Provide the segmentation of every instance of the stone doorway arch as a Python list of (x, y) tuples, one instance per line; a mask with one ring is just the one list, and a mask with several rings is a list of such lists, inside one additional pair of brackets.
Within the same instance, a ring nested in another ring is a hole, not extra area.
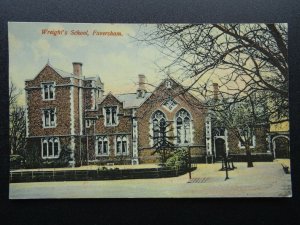
[(284, 135), (278, 135), (272, 138), (272, 149), (274, 158), (290, 158), (290, 140), (288, 136)]

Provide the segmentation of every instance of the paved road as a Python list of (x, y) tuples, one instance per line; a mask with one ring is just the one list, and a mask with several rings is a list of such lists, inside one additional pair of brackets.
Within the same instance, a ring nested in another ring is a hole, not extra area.
[(281, 166), (278, 162), (260, 162), (254, 164), (254, 168), (247, 168), (245, 163), (236, 163), (237, 169), (229, 172), (229, 180), (224, 181), (225, 176), (225, 172), (218, 171), (220, 164), (198, 164), (198, 169), (192, 173), (192, 178), (196, 178), (196, 181), (201, 183), (188, 183), (189, 179), (187, 174), (179, 177), (171, 178), (149, 179), (121, 180), (107, 181), (88, 181), (58, 182), (16, 183), (10, 184), (10, 199), (48, 198), (134, 198), (138, 197), (149, 198), (163, 197), (172, 198), (178, 198), (182, 197), (191, 198), (197, 197), (201, 198), (210, 197), (291, 197), (291, 179), (290, 175), (284, 173)]

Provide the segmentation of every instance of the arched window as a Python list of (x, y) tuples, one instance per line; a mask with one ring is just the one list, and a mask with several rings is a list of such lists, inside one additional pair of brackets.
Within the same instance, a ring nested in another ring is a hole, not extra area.
[(53, 82), (49, 82), (51, 83), (44, 83), (40, 86), (42, 86), (43, 95), (43, 99), (46, 100), (53, 100), (55, 97), (55, 83)]
[(47, 157), (48, 153), (48, 144), (47, 140), (44, 140), (42, 146), (42, 157)]
[(116, 139), (116, 155), (127, 155), (128, 153), (127, 148), (128, 150), (127, 143), (127, 136), (117, 136)]
[(164, 132), (166, 121), (165, 114), (160, 111), (159, 110), (155, 112), (152, 117), (153, 133), (153, 142), (155, 146), (158, 142), (160, 142), (160, 138), (161, 138)]
[(108, 155), (108, 140), (107, 136), (97, 136), (99, 137), (95, 137), (97, 138), (96, 147), (96, 155)]
[(54, 141), (54, 155), (56, 158), (59, 154), (59, 143), (57, 137)]
[(48, 155), (49, 157), (53, 157), (53, 141), (51, 140), (49, 140), (48, 145)]
[(182, 109), (176, 113), (176, 123), (177, 139), (177, 143), (179, 144), (183, 144), (190, 143), (191, 141), (191, 130), (190, 132), (191, 126), (191, 120), (190, 115), (186, 110)]
[(60, 147), (59, 138), (55, 137), (50, 137), (52, 138), (48, 138), (42, 139), (42, 158), (57, 158), (59, 157)]

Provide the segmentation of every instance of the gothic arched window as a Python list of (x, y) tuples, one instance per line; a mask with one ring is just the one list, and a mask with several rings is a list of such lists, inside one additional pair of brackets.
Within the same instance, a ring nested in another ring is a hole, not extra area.
[(158, 143), (160, 138), (162, 135), (163, 134), (162, 129), (164, 129), (165, 128), (166, 120), (164, 113), (158, 110), (152, 115), (153, 134), (153, 141), (154, 145)]
[(190, 132), (191, 126), (191, 119), (190, 115), (186, 110), (182, 109), (176, 113), (176, 123), (177, 139), (177, 143), (179, 144), (183, 144), (190, 143), (191, 141), (191, 130)]

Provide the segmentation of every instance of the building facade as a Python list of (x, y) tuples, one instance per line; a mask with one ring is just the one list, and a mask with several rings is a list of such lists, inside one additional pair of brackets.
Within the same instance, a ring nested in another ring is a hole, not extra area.
[[(48, 63), (37, 75), (34, 79), (25, 81), (26, 103), (27, 152), (34, 152), (36, 159), (42, 163), (58, 161), (67, 154), (68, 166), (77, 166), (91, 164), (105, 164), (109, 163), (122, 164), (133, 164), (159, 162), (159, 156), (153, 153), (156, 138), (160, 136), (159, 125), (169, 123), (169, 136), (174, 137), (171, 141), (177, 147), (189, 147), (194, 161), (206, 161), (210, 157), (216, 158), (221, 156), (220, 151), (225, 148), (227, 154), (243, 154), (243, 147), (235, 137), (228, 130), (211, 128), (211, 122), (207, 114), (207, 110), (198, 99), (186, 90), (183, 86), (172, 79), (164, 79), (153, 92), (147, 92), (145, 85), (145, 75), (138, 75), (138, 86), (135, 93), (114, 94), (109, 92), (104, 95), (104, 85), (99, 76), (87, 77), (82, 73), (82, 63), (74, 62), (72, 74), (55, 68)], [(269, 153), (266, 135), (267, 131), (259, 127), (253, 139), (253, 151), (265, 154)], [(219, 140), (224, 140), (220, 148)]]

